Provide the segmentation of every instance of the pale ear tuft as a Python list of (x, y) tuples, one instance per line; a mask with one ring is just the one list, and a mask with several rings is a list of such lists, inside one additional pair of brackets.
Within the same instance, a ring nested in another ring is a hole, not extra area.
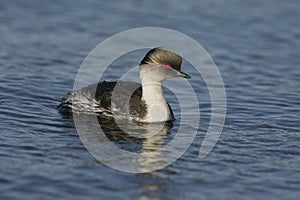
[(177, 54), (164, 48), (158, 47), (159, 48), (154, 48), (149, 51), (142, 60), (140, 64), (140, 65), (145, 64), (168, 64), (173, 68), (177, 70), (181, 70), (182, 58)]

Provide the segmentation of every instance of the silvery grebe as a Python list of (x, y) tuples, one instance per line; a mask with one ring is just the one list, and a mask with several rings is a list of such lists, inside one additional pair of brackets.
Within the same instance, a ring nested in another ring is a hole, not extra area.
[(139, 68), (141, 83), (118, 81), (103, 82), (85, 87), (79, 90), (71, 92), (64, 96), (61, 103), (58, 107), (61, 112), (66, 114), (77, 113), (96, 113), (105, 117), (125, 117), (125, 118), (140, 122), (162, 122), (174, 120), (174, 116), (171, 108), (164, 98), (162, 87), (163, 80), (176, 77), (192, 78), (189, 75), (181, 71), (182, 58), (178, 54), (163, 48), (158, 47), (150, 50), (141, 61)]

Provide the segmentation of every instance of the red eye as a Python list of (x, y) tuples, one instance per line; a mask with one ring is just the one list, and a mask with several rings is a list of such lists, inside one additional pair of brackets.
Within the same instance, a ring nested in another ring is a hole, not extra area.
[(171, 68), (171, 65), (169, 64), (164, 65), (167, 67), (165, 68)]

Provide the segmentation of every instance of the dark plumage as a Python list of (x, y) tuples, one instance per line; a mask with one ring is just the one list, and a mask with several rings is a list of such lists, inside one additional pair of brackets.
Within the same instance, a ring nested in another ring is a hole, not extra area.
[[(126, 103), (129, 97), (129, 112), (132, 118), (142, 118), (145, 116), (147, 108), (145, 103), (142, 99), (142, 88), (141, 84), (133, 82), (125, 82), (121, 81), (113, 82), (109, 82), (103, 81), (105, 82), (98, 83), (97, 88), (95, 95), (95, 99), (99, 102), (99, 106), (107, 109), (111, 109), (111, 104), (113, 103), (116, 109), (122, 114), (127, 113)], [(115, 88), (114, 98), (112, 102), (112, 95), (112, 94)]]
[[(145, 116), (147, 108), (145, 102), (141, 99), (142, 95), (142, 89), (141, 84), (133, 82), (113, 81), (109, 82), (105, 81), (100, 83), (87, 86), (78, 91), (70, 92), (62, 99), (62, 103), (58, 107), (60, 112), (66, 115), (70, 115), (73, 108), (73, 112), (89, 112), (91, 111), (100, 114), (105, 112), (107, 116), (112, 115), (111, 107), (112, 103), (112, 94), (115, 87), (117, 88), (115, 94), (113, 103), (119, 114), (126, 114), (126, 103), (127, 97), (130, 97), (129, 104), (129, 112), (132, 118), (142, 118)], [(82, 105), (86, 101), (92, 101), (92, 98), (96, 100), (94, 104), (92, 109), (90, 104), (88, 107), (82, 106), (78, 106), (72, 108), (72, 104), (79, 103), (77, 96), (81, 97)], [(86, 98), (83, 100), (82, 98)], [(95, 94), (95, 96), (92, 95)]]
[(142, 60), (140, 64), (168, 64), (173, 68), (177, 70), (181, 70), (182, 59), (179, 55), (174, 53), (174, 52), (167, 50), (163, 48), (154, 48), (148, 52)]
[(85, 87), (79, 90), (70, 92), (63, 98), (61, 103), (58, 107), (61, 113), (70, 115), (74, 112), (79, 113), (88, 113), (86, 114), (96, 113), (102, 116), (109, 117), (119, 117), (144, 122), (156, 122), (169, 121), (174, 119), (173, 113), (171, 108), (164, 98), (162, 88), (162, 81), (169, 78), (179, 77), (190, 78), (190, 76), (181, 71), (182, 58), (174, 52), (161, 48), (154, 48), (147, 53), (140, 63), (140, 74), (142, 85), (138, 83), (120, 81), (108, 82), (106, 81)]

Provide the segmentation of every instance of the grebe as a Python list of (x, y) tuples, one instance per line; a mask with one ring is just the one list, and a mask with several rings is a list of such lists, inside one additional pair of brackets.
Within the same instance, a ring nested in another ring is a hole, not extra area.
[(189, 75), (181, 71), (182, 58), (177, 54), (169, 50), (159, 47), (150, 50), (141, 61), (139, 68), (141, 83), (118, 81), (106, 81), (96, 84), (90, 85), (79, 90), (71, 92), (64, 96), (61, 103), (58, 107), (60, 111), (65, 114), (80, 113), (95, 113), (105, 117), (121, 117), (140, 122), (164, 122), (174, 120), (174, 116), (171, 108), (164, 98), (162, 87), (163, 80), (176, 77), (192, 78)]

